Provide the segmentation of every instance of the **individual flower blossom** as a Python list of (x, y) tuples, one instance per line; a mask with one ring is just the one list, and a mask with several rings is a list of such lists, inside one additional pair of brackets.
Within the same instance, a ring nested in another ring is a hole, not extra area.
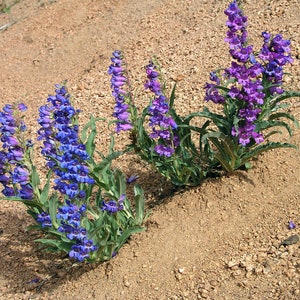
[(101, 210), (103, 211), (107, 211), (107, 212), (112, 214), (115, 213), (124, 209), (123, 203), (125, 199), (125, 195), (124, 194), (117, 200), (119, 201), (111, 200), (107, 202), (106, 201), (102, 201), (102, 206)]
[(43, 213), (38, 214), (36, 220), (42, 227), (43, 228), (48, 227), (52, 227), (52, 223), (51, 218), (49, 214), (45, 212), (41, 212)]
[(126, 99), (129, 98), (129, 93), (124, 91), (122, 88), (123, 86), (128, 84), (128, 80), (125, 76), (125, 71), (122, 52), (118, 50), (113, 52), (113, 56), (111, 59), (112, 63), (109, 68), (107, 73), (111, 75), (111, 82), (112, 94), (116, 102), (113, 115), (117, 120), (115, 130), (118, 134), (121, 131), (127, 131), (133, 128), (130, 118), (129, 106), (126, 102)]
[(33, 194), (33, 189), (30, 184), (25, 184), (27, 185), (21, 185), (21, 188), (20, 188), (18, 196), (20, 196), (21, 199), (28, 200), (33, 199), (34, 193)]
[(81, 183), (89, 184), (93, 184), (94, 180), (89, 175), (89, 169), (85, 162), (89, 157), (86, 151), (85, 145), (80, 142), (78, 131), (78, 126), (74, 122), (75, 116), (80, 112), (74, 109), (70, 102), (70, 97), (65, 86), (56, 85), (56, 94), (48, 97), (49, 104), (39, 107), (39, 117), (38, 122), (41, 127), (38, 131), (39, 136), (38, 139), (43, 141), (43, 147), (41, 152), (46, 158), (48, 167), (52, 169), (58, 178), (54, 180), (55, 184), (54, 188), (71, 199), (81, 196), (85, 193), (80, 187)]
[(136, 181), (139, 177), (139, 175), (130, 175), (126, 180), (127, 183), (130, 184)]
[(206, 91), (205, 97), (205, 101), (211, 101), (215, 103), (216, 104), (224, 103), (226, 100), (223, 95), (221, 95), (218, 89), (215, 84), (212, 84), (206, 83), (205, 87)]
[(293, 221), (289, 221), (288, 228), (291, 230), (296, 228), (296, 226), (294, 222)]
[(18, 183), (22, 185), (29, 183), (29, 173), (27, 169), (23, 167), (17, 166), (18, 167), (14, 168), (12, 175), (12, 183)]
[(149, 125), (152, 131), (149, 136), (153, 139), (158, 139), (158, 144), (154, 148), (155, 152), (162, 156), (171, 157), (175, 151), (175, 149), (179, 144), (179, 139), (175, 132), (177, 125), (175, 121), (169, 114), (169, 105), (168, 100), (163, 94), (160, 82), (159, 81), (159, 74), (154, 63), (151, 61), (146, 67), (146, 72), (148, 80), (145, 84), (145, 89), (149, 89), (153, 93), (156, 95), (148, 109), (150, 116), (150, 120)]

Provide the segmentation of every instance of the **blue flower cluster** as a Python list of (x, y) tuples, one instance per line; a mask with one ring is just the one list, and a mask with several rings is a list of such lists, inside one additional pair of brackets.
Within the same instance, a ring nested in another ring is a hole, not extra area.
[(129, 106), (126, 102), (126, 97), (127, 99), (130, 94), (121, 88), (126, 84), (128, 84), (128, 81), (124, 74), (125, 70), (123, 60), (122, 51), (117, 50), (112, 53), (113, 57), (111, 59), (112, 63), (109, 68), (108, 72), (111, 76), (111, 82), (112, 94), (116, 102), (113, 115), (117, 120), (115, 130), (118, 134), (121, 131), (127, 131), (132, 129), (133, 127), (129, 118), (130, 115), (129, 110)]
[(162, 90), (161, 85), (158, 79), (159, 78), (159, 74), (154, 63), (150, 61), (149, 65), (146, 66), (146, 72), (148, 80), (145, 85), (145, 89), (148, 89), (156, 95), (152, 103), (149, 107), (148, 111), (150, 115), (150, 121), (149, 126), (151, 127), (152, 131), (150, 135), (151, 139), (158, 139), (158, 143), (154, 149), (160, 156), (171, 157), (175, 151), (175, 149), (179, 144), (179, 138), (174, 131), (177, 127), (177, 125), (173, 118), (169, 114), (169, 105), (168, 100), (163, 94)]
[(262, 35), (264, 39), (264, 43), (258, 57), (265, 63), (265, 67), (263, 72), (269, 82), (273, 83), (273, 86), (271, 86), (270, 91), (271, 95), (276, 94), (274, 93), (281, 94), (285, 91), (279, 86), (282, 85), (283, 71), (283, 66), (289, 63), (293, 62), (290, 52), (290, 41), (283, 39), (282, 35), (278, 34), (273, 37), (267, 32), (263, 32)]
[(115, 213), (124, 209), (124, 207), (123, 203), (125, 199), (125, 194), (123, 194), (118, 200), (117, 202), (113, 200), (107, 201), (109, 202), (103, 201), (102, 202), (102, 206), (101, 210), (103, 211), (107, 211), (107, 212), (112, 214)]
[(78, 112), (72, 106), (70, 102), (70, 96), (67, 92), (65, 86), (56, 85), (55, 95), (48, 98), (49, 105), (44, 105), (39, 108), (39, 117), (38, 122), (41, 126), (38, 132), (39, 136), (38, 139), (43, 141), (44, 146), (41, 151), (48, 161), (47, 166), (53, 170), (58, 177), (54, 181), (56, 185), (55, 188), (70, 199), (77, 197), (81, 198), (85, 198), (85, 192), (81, 188), (82, 184), (93, 184), (94, 180), (89, 175), (89, 169), (85, 163), (89, 158), (84, 144), (79, 143), (78, 126), (73, 124), (73, 119)]
[(86, 205), (83, 204), (80, 208), (69, 201), (66, 201), (66, 205), (59, 208), (58, 211), (57, 218), (61, 220), (61, 224), (58, 229), (59, 232), (65, 233), (67, 238), (76, 242), (71, 248), (69, 255), (70, 257), (75, 259), (81, 262), (89, 257), (90, 252), (96, 251), (99, 248), (92, 242), (94, 241), (87, 238), (87, 232), (85, 228), (81, 226), (81, 219), (84, 214), (86, 210)]
[(0, 152), (0, 182), (4, 188), (1, 192), (6, 196), (17, 196), (25, 200), (29, 200), (33, 199), (33, 190), (30, 181), (30, 176), (29, 171), (25, 164), (25, 151), (32, 146), (31, 141), (26, 141), (24, 146), (22, 143), (24, 139), (23, 135), (26, 130), (26, 126), (19, 113), (25, 112), (27, 108), (23, 103), (11, 105), (7, 104), (0, 113), (0, 136), (2, 144), (2, 149)]

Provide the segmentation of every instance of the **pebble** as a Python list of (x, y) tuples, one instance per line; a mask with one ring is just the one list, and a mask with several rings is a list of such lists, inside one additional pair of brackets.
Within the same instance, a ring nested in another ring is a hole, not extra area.
[(240, 262), (236, 260), (233, 259), (231, 260), (227, 263), (228, 268), (230, 268), (230, 269), (234, 267), (239, 265)]

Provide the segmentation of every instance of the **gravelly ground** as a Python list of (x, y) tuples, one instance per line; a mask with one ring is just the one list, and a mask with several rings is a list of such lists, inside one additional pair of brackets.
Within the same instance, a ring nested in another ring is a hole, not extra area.
[[(145, 188), (148, 204), (154, 207), (147, 224), (147, 231), (132, 238), (112, 261), (98, 266), (73, 266), (62, 257), (40, 253), (33, 240), (38, 234), (25, 231), (30, 222), (23, 206), (3, 201), (0, 207), (0, 299), (296, 299), (300, 298), (300, 243), (278, 247), (282, 241), (293, 234), (299, 234), (300, 219), (299, 210), (300, 185), (299, 152), (291, 150), (276, 150), (261, 156), (254, 162), (254, 168), (246, 172), (240, 171), (230, 176), (205, 181), (202, 186), (170, 195), (169, 185), (132, 154), (117, 163), (128, 175), (137, 171), (140, 175), (139, 183)], [(109, 78), (106, 72), (111, 52), (116, 49), (124, 49), (130, 68), (131, 82), (137, 92), (136, 103), (141, 109), (147, 99), (142, 87), (145, 80), (144, 67), (152, 55), (156, 55), (162, 65), (164, 76), (170, 85), (177, 81), (176, 107), (182, 115), (203, 108), (203, 87), (211, 70), (228, 66), (229, 60), (227, 46), (223, 41), (226, 32), (224, 11), (229, 1), (181, 0), (154, 0), (150, 1), (130, 0), (21, 0), (11, 8), (11, 14), (0, 14), (0, 26), (15, 23), (0, 33), (0, 78), (1, 106), (10, 101), (21, 99), (30, 107), (27, 122), (33, 135), (36, 131), (37, 108), (53, 90), (53, 85), (66, 79), (77, 107), (82, 109), (82, 123), (92, 113), (100, 117), (110, 117), (114, 103), (110, 95)], [(256, 50), (260, 45), (260, 33), (264, 30), (281, 34), (292, 41), (293, 65), (287, 70), (295, 76), (287, 78), (287, 87), (300, 90), (300, 0), (264, 1), (244, 1), (244, 9), (249, 18), (249, 31)], [(106, 128), (100, 127), (99, 147), (105, 149), (109, 135)], [(291, 112), (299, 118), (300, 111), (298, 102), (294, 98)], [(299, 226), (291, 231), (286, 227), (290, 218)], [(299, 146), (299, 130), (296, 130), (292, 141)], [(117, 142), (119, 148), (127, 141), (125, 136), (120, 136)]]

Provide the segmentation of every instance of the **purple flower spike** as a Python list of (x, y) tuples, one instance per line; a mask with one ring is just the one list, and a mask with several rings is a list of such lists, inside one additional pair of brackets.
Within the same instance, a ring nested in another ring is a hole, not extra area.
[(145, 84), (145, 89), (149, 89), (153, 93), (156, 95), (148, 109), (150, 116), (150, 121), (149, 125), (152, 129), (152, 133), (150, 134), (150, 138), (154, 139), (158, 139), (158, 144), (154, 148), (155, 152), (159, 154), (160, 156), (171, 157), (175, 151), (175, 149), (179, 144), (179, 139), (174, 130), (178, 127), (175, 121), (169, 114), (169, 105), (168, 100), (163, 94), (159, 80), (158, 81), (159, 74), (154, 63), (150, 61), (149, 65), (146, 66), (146, 72), (148, 80)]
[(71, 247), (71, 251), (69, 252), (69, 256), (81, 262), (89, 257), (90, 252), (96, 251), (99, 248), (93, 244), (93, 241), (88, 239), (87, 234), (87, 230), (81, 226), (81, 219), (85, 213), (86, 209), (86, 204), (79, 207), (73, 204), (69, 201), (66, 201), (66, 205), (59, 208), (58, 210), (57, 219), (61, 219), (61, 224), (58, 229), (59, 232), (65, 233), (67, 238), (74, 241), (76, 243)]
[[(280, 66), (272, 61), (266, 68), (257, 60), (253, 52), (253, 46), (247, 44), (247, 18), (239, 7), (238, 1), (234, 0), (224, 12), (228, 17), (227, 23), (228, 29), (227, 36), (224, 40), (229, 43), (229, 51), (233, 60), (230, 67), (226, 69), (223, 74), (210, 73), (210, 78), (213, 83), (207, 83), (204, 88), (206, 89), (205, 101), (211, 101), (217, 104), (227, 105), (226, 101), (237, 101), (237, 115), (240, 121), (231, 129), (231, 135), (237, 138), (239, 145), (246, 146), (254, 141), (257, 144), (264, 142), (263, 135), (257, 131), (255, 123), (262, 111), (261, 106), (264, 104), (265, 98), (264, 88), (262, 82), (264, 74), (273, 78), (279, 81), (282, 77)], [(269, 59), (268, 43), (272, 43), (274, 49), (277, 48), (289, 50), (289, 44), (278, 36), (275, 43), (270, 42), (270, 35), (267, 33), (263, 33), (265, 44), (259, 57)], [(228, 87), (228, 91), (225, 92), (220, 86)], [(276, 87), (275, 90), (280, 93), (280, 89)]]
[(117, 50), (113, 52), (113, 56), (111, 59), (112, 63), (109, 67), (108, 72), (111, 76), (111, 82), (112, 94), (116, 100), (116, 104), (114, 110), (113, 116), (117, 119), (115, 130), (118, 134), (122, 131), (127, 131), (133, 128), (130, 118), (129, 106), (126, 101), (130, 94), (121, 89), (124, 85), (128, 84), (128, 81), (124, 74), (125, 71), (122, 52)]

